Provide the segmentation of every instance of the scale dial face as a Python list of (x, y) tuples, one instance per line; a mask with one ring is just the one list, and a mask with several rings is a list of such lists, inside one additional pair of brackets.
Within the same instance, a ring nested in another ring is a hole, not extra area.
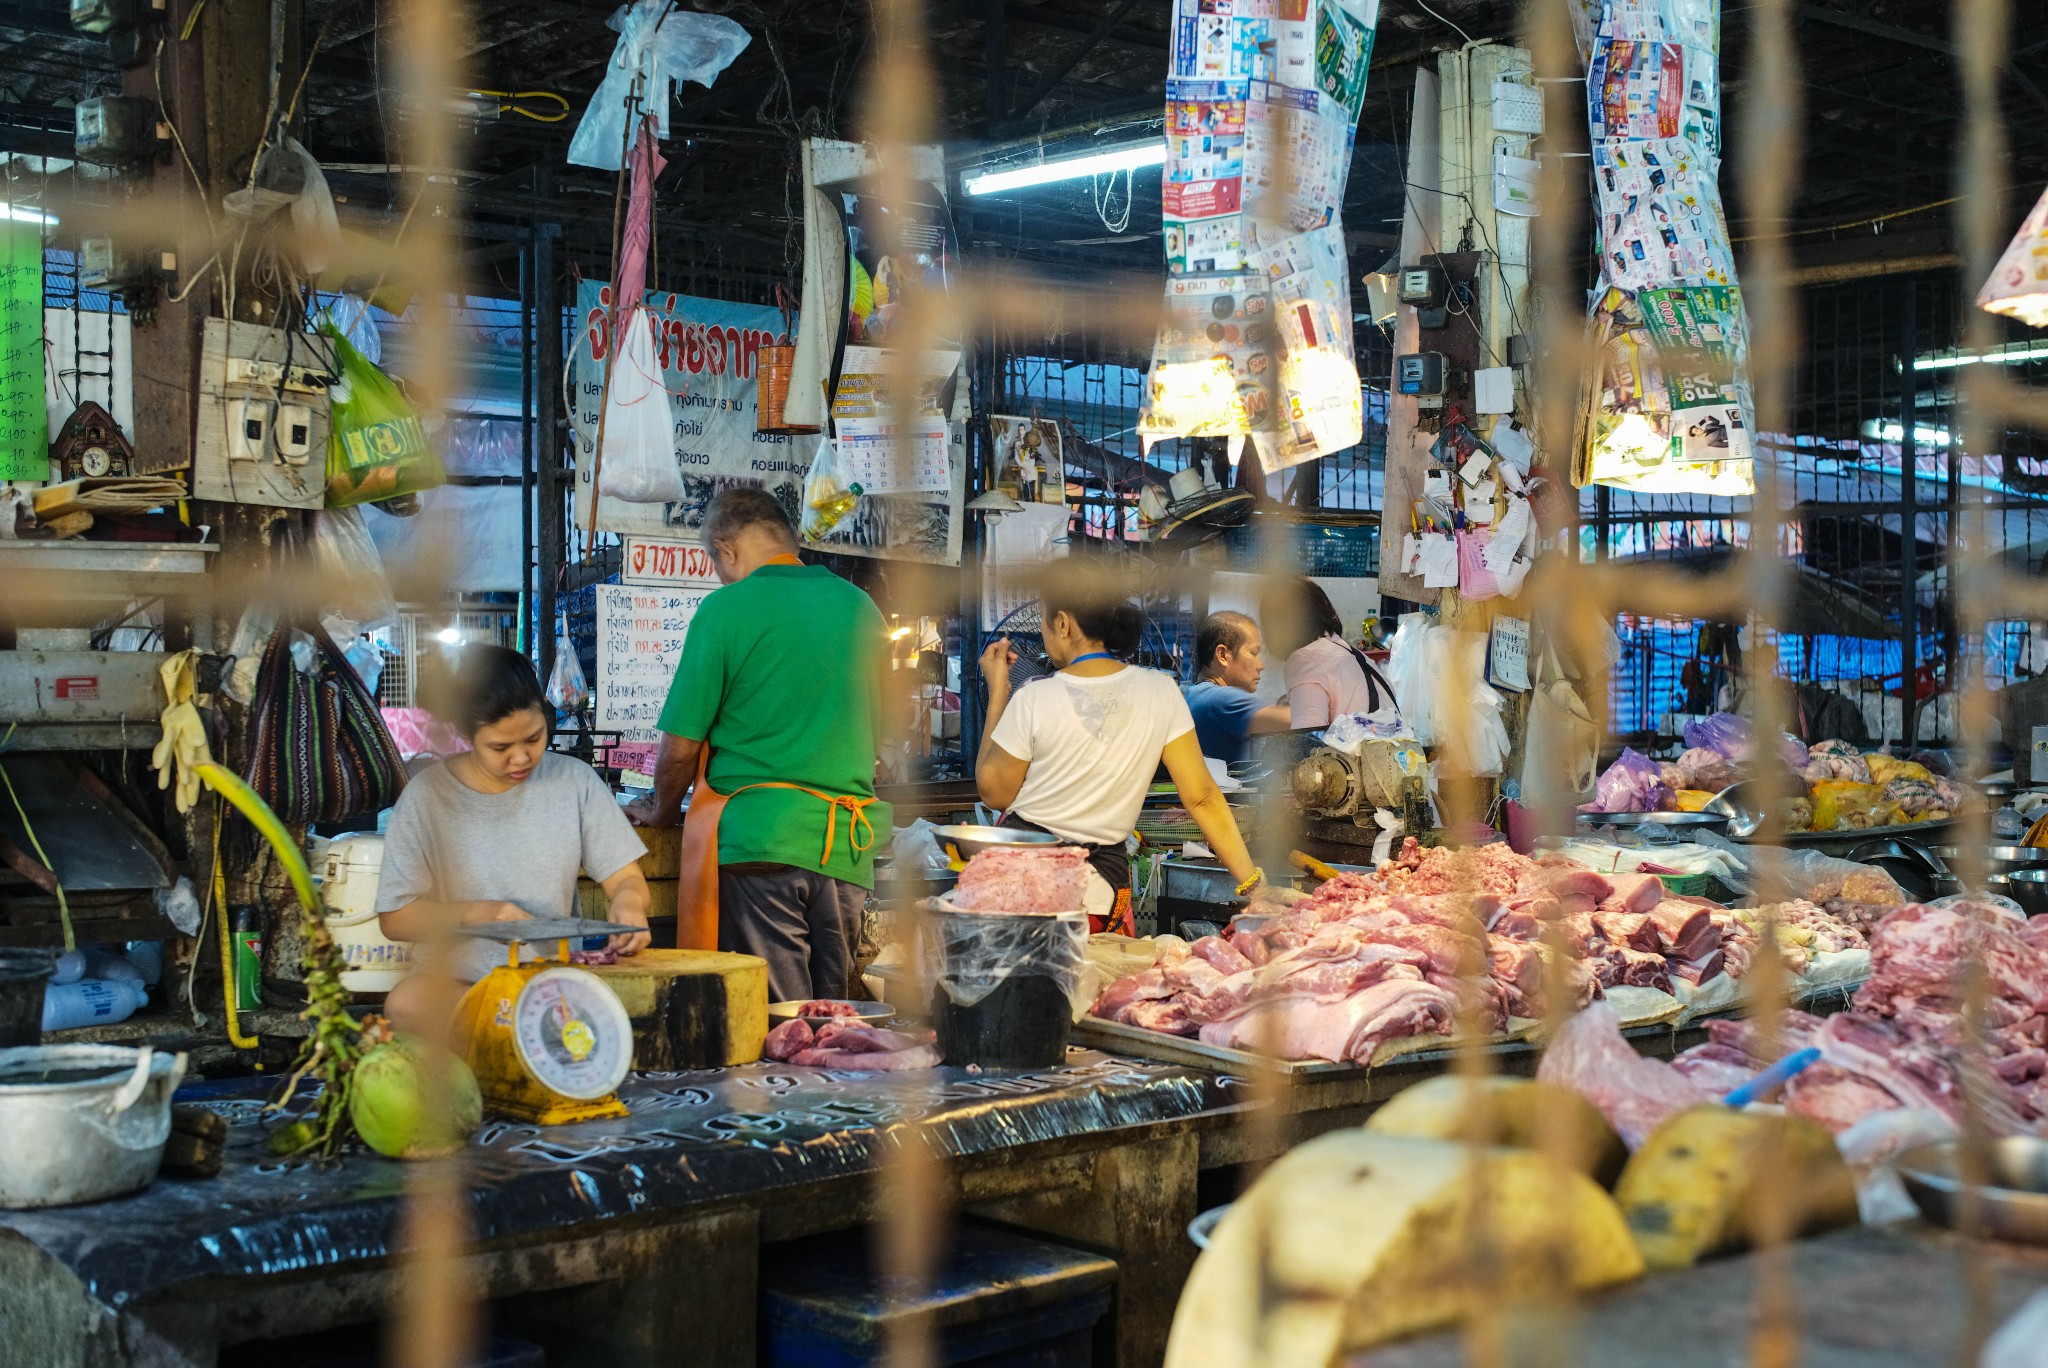
[(633, 1047), (630, 1020), (615, 994), (596, 976), (573, 966), (556, 966), (534, 975), (522, 990), (513, 1010), (513, 1034), (519, 1057), (534, 1078), (558, 1094), (577, 1101), (596, 1100), (614, 1091), (631, 1067)]

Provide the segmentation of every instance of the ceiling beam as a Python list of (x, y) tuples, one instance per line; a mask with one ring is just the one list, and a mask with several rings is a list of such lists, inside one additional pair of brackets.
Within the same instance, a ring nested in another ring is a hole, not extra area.
[(1014, 116), (1024, 118), (1084, 59), (1097, 50), (1107, 36), (1135, 7), (1137, 0), (1120, 0), (1085, 37), (1043, 74), (1015, 109)]
[[(1815, 3), (1805, 3), (1798, 7), (1802, 18), (1942, 54), (1954, 61), (1958, 59), (1958, 51), (1952, 42), (1892, 24), (1858, 15), (1829, 9)], [(2017, 69), (2009, 66), (2004, 74), (2046, 112), (2048, 110), (2048, 91)]]

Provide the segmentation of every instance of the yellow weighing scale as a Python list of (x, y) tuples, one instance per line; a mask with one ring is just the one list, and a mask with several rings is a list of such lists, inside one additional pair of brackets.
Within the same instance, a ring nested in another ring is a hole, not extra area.
[[(569, 963), (571, 944), (587, 936), (626, 935), (644, 928), (573, 918), (551, 918), (463, 927), (464, 935), (507, 945), (508, 961), (471, 986), (457, 1005), (454, 1038), (462, 1047), (489, 1110), (536, 1124), (553, 1125), (628, 1115), (615, 1090), (633, 1064), (633, 1037), (628, 1013), (614, 992), (599, 976)], [(558, 958), (520, 963), (520, 946), (556, 941)]]

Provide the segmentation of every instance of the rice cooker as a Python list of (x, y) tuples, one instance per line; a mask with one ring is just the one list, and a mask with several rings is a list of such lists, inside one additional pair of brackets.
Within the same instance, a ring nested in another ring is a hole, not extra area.
[(328, 846), (322, 866), (322, 899), (326, 909), (326, 924), (342, 956), (341, 987), (355, 993), (386, 993), (411, 969), (412, 945), (384, 937), (375, 910), (385, 843), (383, 834), (360, 833), (336, 837)]

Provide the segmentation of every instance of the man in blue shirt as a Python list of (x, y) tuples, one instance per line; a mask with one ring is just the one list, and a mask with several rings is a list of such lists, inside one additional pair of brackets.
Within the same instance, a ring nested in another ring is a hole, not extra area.
[(1219, 612), (1206, 617), (1196, 636), (1198, 675), (1186, 696), (1203, 756), (1231, 763), (1246, 759), (1250, 736), (1288, 730), (1290, 723), (1289, 710), (1284, 702), (1263, 707), (1255, 692), (1265, 667), (1262, 638), (1257, 624), (1243, 613)]

